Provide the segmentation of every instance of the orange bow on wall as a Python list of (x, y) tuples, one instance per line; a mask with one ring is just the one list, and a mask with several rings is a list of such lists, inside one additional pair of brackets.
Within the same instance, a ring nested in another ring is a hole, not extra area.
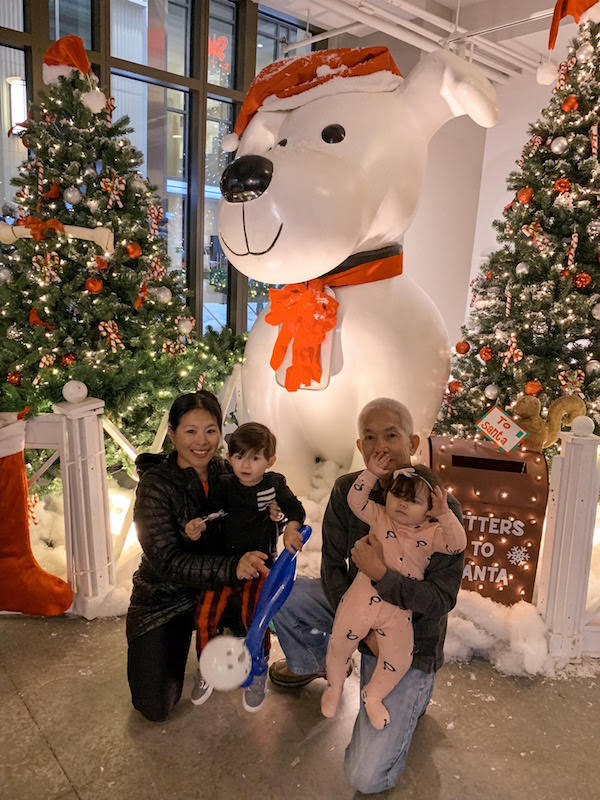
[(558, 32), (560, 21), (566, 16), (571, 15), (578, 24), (582, 14), (590, 8), (597, 4), (598, 0), (559, 0), (556, 3), (552, 20), (549, 37), (548, 49), (554, 49)]

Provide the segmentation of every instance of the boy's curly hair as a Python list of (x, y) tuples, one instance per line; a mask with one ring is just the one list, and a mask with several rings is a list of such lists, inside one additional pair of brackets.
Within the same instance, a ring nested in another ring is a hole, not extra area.
[[(409, 502), (414, 501), (418, 490), (419, 485), (423, 485), (429, 490), (428, 495), (428, 506), (430, 510), (432, 506), (431, 491), (436, 487), (441, 487), (441, 482), (438, 476), (429, 468), (424, 465), (418, 464), (411, 467), (414, 469), (414, 476), (409, 476), (400, 474), (393, 480), (388, 489), (394, 496)], [(431, 487), (430, 491), (427, 483)]]

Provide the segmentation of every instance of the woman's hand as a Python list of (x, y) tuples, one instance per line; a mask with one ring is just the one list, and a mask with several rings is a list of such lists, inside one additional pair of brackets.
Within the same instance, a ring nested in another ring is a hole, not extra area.
[(286, 524), (283, 534), (283, 543), (286, 550), (293, 554), (303, 549), (303, 543), (302, 536), (299, 531), (299, 523), (293, 521)]
[(437, 485), (433, 490), (431, 494), (432, 507), (429, 513), (432, 517), (438, 517), (449, 511), (449, 507), (447, 501), (447, 492)]
[(185, 534), (189, 539), (193, 541), (197, 541), (201, 537), (202, 533), (206, 530), (206, 523), (203, 518), (195, 518), (188, 522), (185, 527)]
[(248, 551), (240, 559), (236, 568), (236, 577), (240, 580), (247, 580), (257, 578), (261, 574), (265, 576), (269, 574), (269, 570), (264, 563), (268, 558), (267, 554), (260, 551)]

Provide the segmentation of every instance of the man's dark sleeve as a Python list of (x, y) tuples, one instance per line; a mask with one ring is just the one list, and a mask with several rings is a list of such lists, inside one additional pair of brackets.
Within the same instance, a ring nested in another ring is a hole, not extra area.
[(335, 611), (343, 595), (351, 584), (348, 567), (348, 539), (349, 521), (348, 517), (350, 513), (347, 503), (348, 485), (341, 486), (344, 476), (334, 484), (324, 516), (322, 528), (322, 545), (321, 578), (324, 591), (334, 611)]

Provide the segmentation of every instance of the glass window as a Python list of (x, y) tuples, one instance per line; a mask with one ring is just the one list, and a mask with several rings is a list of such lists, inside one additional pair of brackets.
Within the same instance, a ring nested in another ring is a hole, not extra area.
[[(311, 33), (306, 33), (305, 28), (290, 21), (280, 20), (274, 17), (259, 13), (257, 33), (256, 75), (265, 67), (284, 56), (281, 50), (282, 45), (302, 40)], [(311, 52), (311, 45), (307, 45), (290, 52), (288, 56), (293, 57)]]
[(190, 0), (119, 0), (111, 0), (111, 56), (178, 74), (189, 75)]
[(249, 331), (260, 314), (267, 306), (269, 302), (268, 290), (272, 285), (259, 282), (249, 278), (248, 283), (247, 329)]
[(11, 178), (17, 175), (19, 166), (27, 157), (27, 151), (19, 136), (7, 136), (12, 127), (25, 120), (27, 116), (27, 105), (25, 75), (25, 61), (23, 52), (14, 48), (0, 47), (0, 213), (0, 220), (13, 224), (18, 214), (18, 208), (14, 199), (16, 189), (10, 183)]
[(113, 116), (115, 120), (125, 115), (129, 117), (133, 131), (128, 135), (131, 142), (144, 154), (144, 164), (138, 169), (154, 185), (164, 211), (166, 223), (160, 230), (167, 238), (167, 246), (171, 269), (182, 269), (185, 265), (184, 245), (187, 222), (188, 171), (186, 150), (188, 117), (188, 93), (113, 74), (111, 82), (116, 107)]
[(74, 34), (81, 37), (87, 50), (92, 48), (92, 0), (50, 0), (49, 10), (50, 16), (50, 39), (55, 40), (69, 34)]
[(23, 0), (3, 0), (0, 4), (0, 26), (20, 31), (24, 31), (24, 23)]
[(218, 331), (227, 324), (227, 297), (229, 264), (222, 250), (217, 233), (217, 212), (220, 195), (219, 185), (221, 175), (230, 158), (229, 154), (223, 152), (221, 148), (222, 139), (232, 128), (233, 107), (230, 103), (208, 98), (207, 103), (206, 144), (205, 164), (206, 168), (204, 219), (203, 315), (203, 333), (209, 326)]
[(235, 3), (230, 0), (211, 0), (210, 5), (209, 35), (208, 48), (208, 82), (215, 85), (233, 87), (234, 81), (234, 60), (236, 25), (236, 10)]

